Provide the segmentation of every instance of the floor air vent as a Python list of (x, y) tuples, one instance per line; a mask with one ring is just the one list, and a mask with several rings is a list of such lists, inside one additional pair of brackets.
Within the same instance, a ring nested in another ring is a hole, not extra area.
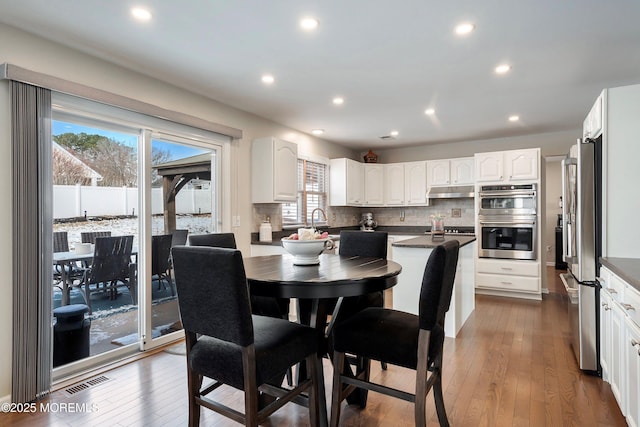
[(107, 381), (109, 381), (109, 378), (105, 376), (99, 376), (74, 385), (70, 387), (65, 390), (68, 394), (72, 395)]

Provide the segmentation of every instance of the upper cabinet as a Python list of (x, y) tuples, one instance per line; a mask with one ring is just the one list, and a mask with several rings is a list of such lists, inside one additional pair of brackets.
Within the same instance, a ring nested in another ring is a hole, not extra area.
[(385, 165), (368, 163), (363, 165), (364, 167), (364, 198), (363, 205), (368, 206), (380, 206), (384, 205), (384, 193), (385, 171)]
[(410, 162), (404, 163), (405, 179), (405, 205), (427, 205), (426, 192), (426, 161), (418, 161), (416, 162)]
[(459, 158), (457, 159), (448, 159), (427, 161), (427, 186), (433, 186), (469, 185), (474, 183), (474, 158)]
[(405, 164), (403, 163), (385, 164), (384, 196), (385, 206), (401, 206), (405, 204)]
[(279, 203), (296, 201), (298, 185), (297, 180), (297, 163), (298, 159), (297, 144), (286, 141), (273, 137), (258, 138), (252, 142), (251, 159), (252, 203)]
[(538, 148), (533, 149), (513, 150), (500, 152), (478, 153), (475, 156), (475, 179), (479, 182), (502, 182), (521, 181), (525, 180), (529, 181), (538, 179), (539, 175), (539, 164), (540, 152)]
[(601, 93), (596, 100), (593, 106), (589, 112), (583, 124), (583, 134), (584, 138), (595, 138), (599, 136), (602, 132), (603, 126), (603, 96)]
[(362, 206), (364, 198), (364, 165), (354, 160), (344, 158), (330, 159), (330, 205), (335, 206)]

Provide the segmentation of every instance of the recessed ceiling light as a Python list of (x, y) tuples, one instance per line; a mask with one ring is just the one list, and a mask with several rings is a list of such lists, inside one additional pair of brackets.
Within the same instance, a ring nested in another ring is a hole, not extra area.
[(429, 108), (425, 110), (425, 114), (428, 115), (433, 115), (435, 114), (435, 110), (433, 108)]
[(319, 25), (319, 21), (314, 18), (309, 17), (301, 19), (300, 24), (301, 27), (306, 30), (312, 30), (316, 29)]
[(335, 97), (332, 102), (336, 105), (342, 105), (344, 102), (344, 98), (340, 97)]
[(504, 74), (510, 71), (511, 70), (511, 66), (507, 64), (501, 64), (495, 68), (495, 72), (499, 74)]
[(515, 115), (513, 115), (508, 118), (509, 121), (514, 122), (519, 121), (519, 116)]
[(475, 28), (474, 24), (470, 23), (461, 23), (455, 27), (455, 33), (458, 35), (466, 35), (472, 32)]
[(266, 74), (268, 75), (263, 75), (261, 79), (263, 83), (267, 84), (271, 84), (274, 83), (275, 79), (272, 75), (270, 75)]
[(400, 135), (398, 134), (400, 133), (396, 130), (394, 130), (390, 132), (390, 135), (395, 137), (396, 136)]
[(324, 130), (322, 129), (314, 129), (310, 132), (312, 132), (312, 134), (316, 135), (320, 135), (324, 134)]
[(141, 21), (149, 21), (152, 17), (152, 15), (149, 10), (142, 8), (136, 7), (138, 8), (132, 8), (131, 10), (131, 14), (137, 19)]

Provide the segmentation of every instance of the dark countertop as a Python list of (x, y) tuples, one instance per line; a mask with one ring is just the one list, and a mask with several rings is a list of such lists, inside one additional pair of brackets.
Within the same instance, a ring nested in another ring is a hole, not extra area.
[(452, 234), (446, 235), (445, 233), (444, 240), (439, 240), (433, 241), (430, 234), (392, 243), (392, 247), (419, 248), (434, 248), (446, 241), (457, 240), (459, 241), (461, 247), (471, 243), (476, 240), (476, 236), (463, 236)]
[(626, 282), (640, 292), (640, 259), (634, 258), (604, 258), (600, 258), (601, 265), (607, 268), (617, 275)]
[[(430, 230), (430, 226), (378, 226), (374, 231), (384, 231), (391, 235), (426, 235), (431, 236), (427, 234)], [(259, 233), (251, 233), (251, 245), (266, 245), (281, 246), (280, 238), (289, 236), (297, 230), (290, 230), (274, 231), (272, 234), (272, 242), (259, 242)], [(341, 230), (360, 230), (359, 226), (351, 226), (349, 227), (318, 227), (320, 231), (328, 231), (330, 235), (339, 235)], [(468, 227), (457, 227), (467, 231), (474, 232), (474, 226), (470, 226)]]

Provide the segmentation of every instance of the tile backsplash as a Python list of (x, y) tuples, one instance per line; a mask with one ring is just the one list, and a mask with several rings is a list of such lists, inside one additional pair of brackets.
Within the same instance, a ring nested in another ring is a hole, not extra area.
[[(475, 222), (474, 205), (474, 198), (464, 198), (462, 199), (439, 199), (431, 200), (431, 206), (413, 207), (340, 207), (336, 206), (328, 207), (326, 213), (330, 227), (345, 227), (358, 225), (363, 213), (371, 212), (379, 226), (430, 226), (430, 215), (444, 215), (445, 226), (474, 226)], [(262, 221), (269, 217), (274, 231), (282, 231), (282, 223), (281, 204), (253, 204), (253, 225), (252, 232), (257, 232)]]

